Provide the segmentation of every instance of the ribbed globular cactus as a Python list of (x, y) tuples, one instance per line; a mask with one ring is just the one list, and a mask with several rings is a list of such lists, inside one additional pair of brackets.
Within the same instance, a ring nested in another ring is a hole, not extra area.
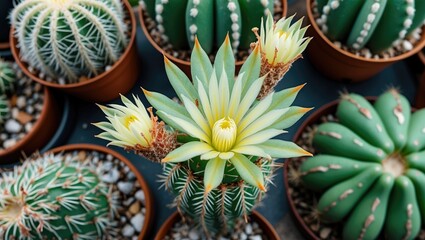
[[(144, 7), (152, 18), (152, 9), (155, 4), (155, 13), (154, 17), (157, 23), (159, 31), (163, 34), (166, 40), (177, 50), (185, 49), (188, 46), (193, 47), (196, 36), (207, 53), (210, 53), (214, 47), (220, 45), (224, 40), (227, 33), (230, 35), (233, 48), (249, 49), (250, 43), (256, 41), (251, 29), (259, 26), (261, 17), (266, 16), (270, 11), (273, 15), (274, 7), (274, 0), (144, 0)], [(185, 27), (185, 29), (179, 28), (178, 26)], [(186, 31), (186, 35), (181, 33)]]
[(124, 21), (125, 17), (122, 0), (20, 0), (10, 15), (15, 31), (15, 36), (18, 41), (22, 59), (44, 74), (54, 79), (62, 78), (67, 79), (71, 82), (78, 82), (81, 77), (93, 77), (105, 71), (106, 66), (111, 65), (118, 60), (127, 45), (128, 39), (127, 35), (128, 27)]
[(111, 234), (114, 230), (114, 216), (117, 205), (117, 197), (112, 194), (109, 187), (102, 181), (97, 169), (100, 168), (78, 158), (78, 155), (73, 157), (65, 157), (61, 154), (49, 154), (24, 161), (23, 166), (18, 166), (11, 172), (4, 172), (0, 180), (0, 239), (100, 239), (107, 234)]
[[(310, 154), (293, 143), (273, 138), (282, 133), (311, 109), (291, 106), (302, 86), (271, 93), (262, 100), (256, 100), (265, 77), (259, 77), (261, 66), (261, 53), (257, 45), (242, 67), (239, 74), (235, 80), (235, 61), (229, 37), (225, 41), (218, 51), (213, 66), (208, 55), (202, 48), (196, 39), (191, 59), (192, 81), (174, 64), (165, 57), (165, 66), (168, 78), (182, 104), (181, 105), (160, 93), (144, 90), (146, 98), (156, 110), (156, 114), (175, 132), (177, 142), (162, 159), (164, 166), (163, 185), (176, 195), (175, 203), (179, 211), (191, 219), (208, 233), (215, 234), (231, 230), (236, 218), (247, 217), (268, 187), (276, 164), (275, 159), (299, 156), (309, 156)], [(130, 104), (123, 101), (126, 106), (113, 106), (105, 111), (121, 111), (114, 119), (107, 113), (109, 122), (95, 124), (105, 131), (99, 136), (125, 148), (134, 149), (145, 144), (145, 139), (155, 138), (159, 145), (166, 145), (171, 141), (164, 141), (162, 135), (154, 136), (151, 126), (155, 126), (147, 118), (138, 116)], [(145, 127), (136, 127), (145, 121)], [(151, 136), (147, 136), (146, 132), (152, 132)], [(156, 118), (150, 117), (155, 122)]]
[(321, 16), (319, 21), (323, 24), (322, 29), (326, 36), (332, 40), (345, 42), (348, 47), (358, 50), (366, 47), (375, 53), (381, 52), (400, 42), (412, 31), (423, 24), (425, 19), (425, 2), (421, 0), (372, 0), (368, 1), (360, 0), (317, 0), (317, 5)]
[(3, 94), (9, 93), (15, 89), (15, 84), (17, 79), (16, 72), (13, 68), (12, 64), (0, 58), (0, 93)]
[(379, 97), (373, 106), (361, 96), (355, 94), (343, 95), (336, 112), (339, 122), (330, 122), (321, 124), (314, 135), (313, 144), (319, 154), (303, 163), (301, 167), (302, 180), (307, 188), (317, 191), (323, 191), (317, 206), (322, 221), (332, 223), (344, 221), (343, 239), (375, 239), (383, 232), (386, 239), (414, 239), (418, 234), (425, 219), (425, 109), (419, 110), (412, 114), (408, 100), (395, 90), (391, 89)]

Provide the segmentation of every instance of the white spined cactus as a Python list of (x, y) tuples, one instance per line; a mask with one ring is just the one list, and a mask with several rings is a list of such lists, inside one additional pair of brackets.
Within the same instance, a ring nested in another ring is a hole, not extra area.
[(119, 59), (128, 42), (127, 32), (128, 28), (125, 22), (125, 16), (122, 0), (19, 0), (11, 14), (11, 20), (15, 30), (15, 34), (22, 59), (39, 71), (54, 79), (64, 78), (71, 82), (76, 82), (82, 77), (93, 77), (103, 72), (106, 66), (111, 65)]

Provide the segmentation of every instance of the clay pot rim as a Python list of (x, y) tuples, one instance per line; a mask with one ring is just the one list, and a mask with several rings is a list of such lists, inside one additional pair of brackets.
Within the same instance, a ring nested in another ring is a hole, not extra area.
[(0, 50), (8, 50), (10, 47), (10, 42), (0, 42)]
[[(422, 37), (417, 43), (412, 50), (406, 52), (396, 56), (385, 59), (382, 58), (380, 59), (367, 58), (359, 56), (347, 51), (345, 51), (337, 47), (326, 37), (318, 26), (313, 15), (312, 8), (312, 1), (316, 0), (306, 0), (306, 9), (308, 18), (312, 27), (324, 41), (328, 45), (338, 52), (350, 58), (357, 59), (355, 60), (373, 63), (390, 63), (401, 60), (405, 59), (419, 52), (423, 48), (425, 47), (425, 36)], [(423, 26), (422, 35), (425, 35), (425, 26)]]
[[(274, 239), (279, 240), (280, 238), (273, 226), (267, 220), (267, 219), (258, 212), (254, 210), (250, 216), (255, 220), (264, 231), (265, 235), (267, 235), (270, 239)], [(168, 233), (172, 226), (181, 216), (176, 210), (175, 212), (171, 214), (161, 226), (156, 235), (154, 239), (155, 240), (162, 240), (164, 236)]]
[[(144, 11), (140, 5), (138, 8), (139, 18), (143, 32), (146, 37), (152, 46), (160, 53), (165, 57), (169, 59), (174, 62), (178, 63), (178, 64), (183, 66), (188, 69), (190, 69), (191, 63), (190, 61), (183, 60), (173, 56), (166, 51), (161, 48), (158, 43), (155, 42), (146, 26), (144, 19)], [(282, 2), (282, 15), (286, 17), (288, 7), (287, 6), (287, 0), (281, 0)], [(237, 61), (235, 62), (235, 66), (242, 66), (245, 61), (246, 60), (241, 60), (243, 61)]]
[(153, 216), (153, 197), (151, 193), (150, 189), (148, 185), (141, 174), (131, 162), (121, 154), (110, 149), (99, 145), (84, 143), (80, 143), (78, 144), (71, 144), (57, 147), (47, 151), (46, 153), (54, 153), (70, 151), (79, 150), (93, 150), (109, 154), (113, 156), (126, 164), (135, 175), (145, 195), (145, 208), (146, 210), (145, 215), (145, 219), (142, 230), (139, 235), (138, 239), (141, 240), (145, 238), (152, 224)]
[(94, 77), (87, 79), (86, 81), (61, 85), (61, 84), (50, 82), (40, 78), (32, 73), (28, 69), (28, 64), (23, 62), (20, 57), (20, 51), (17, 47), (17, 40), (14, 35), (15, 30), (14, 26), (11, 26), (9, 37), (10, 41), (10, 48), (13, 56), (16, 62), (22, 70), (27, 76), (43, 85), (59, 89), (69, 89), (73, 88), (82, 87), (88, 85), (101, 79), (106, 76), (120, 65), (121, 65), (125, 58), (126, 59), (130, 52), (132, 46), (136, 44), (136, 37), (137, 27), (136, 18), (128, 1), (124, 0), (120, 0), (124, 5), (125, 9), (129, 15), (131, 24), (131, 35), (127, 46), (125, 50), (120, 57), (111, 67), (108, 71), (105, 71), (98, 75)]
[[(30, 132), (28, 133), (13, 146), (0, 151), (0, 158), (1, 158), (8, 155), (12, 152), (18, 151), (19, 149), (23, 149), (23, 146), (30, 144), (31, 144), (30, 141), (33, 137), (35, 135), (47, 119), (48, 111), (51, 111), (52, 103), (52, 102), (56, 100), (54, 99), (52, 91), (46, 87), (42, 86), (43, 88), (43, 97), (44, 95), (43, 103), (43, 107), (41, 111), (40, 116), (35, 123), (32, 128)], [(18, 162), (19, 159), (15, 159), (17, 160), (13, 160), (13, 162)]]
[(419, 58), (424, 66), (425, 64), (425, 50), (423, 51), (419, 51), (418, 54)]
[[(302, 218), (299, 214), (292, 198), (288, 190), (289, 188), (288, 174), (289, 170), (289, 163), (294, 160), (290, 159), (286, 159), (284, 168), (283, 169), (284, 173), (283, 175), (286, 192), (285, 194), (292, 214), (295, 218), (295, 220), (299, 227), (297, 228), (303, 233), (307, 235), (311, 239), (315, 239), (319, 240), (316, 234), (314, 234), (311, 230), (306, 224)], [(323, 105), (309, 116), (301, 125), (296, 132), (292, 140), (295, 143), (302, 135), (307, 127), (315, 122), (325, 115), (336, 111), (336, 109), (341, 100), (342, 99), (337, 99)], [(372, 103), (376, 101), (378, 97), (374, 96), (368, 96), (364, 98)], [(416, 108), (410, 107), (412, 112), (416, 111)]]

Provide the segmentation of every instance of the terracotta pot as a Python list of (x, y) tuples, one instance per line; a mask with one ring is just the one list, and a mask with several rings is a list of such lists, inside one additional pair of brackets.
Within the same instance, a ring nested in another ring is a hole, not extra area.
[[(250, 217), (253, 221), (257, 222), (267, 236), (269, 240), (280, 240), (279, 236), (273, 227), (261, 214), (256, 211), (253, 211), (251, 216)], [(163, 240), (173, 226), (175, 222), (176, 222), (182, 218), (178, 212), (174, 212), (163, 224), (159, 230), (155, 237), (155, 240)]]
[(316, 68), (326, 76), (335, 80), (347, 82), (356, 82), (366, 80), (377, 74), (385, 68), (396, 62), (404, 59), (419, 52), (425, 45), (425, 34), (423, 32), (420, 40), (412, 50), (394, 57), (386, 59), (370, 59), (364, 58), (338, 48), (322, 33), (314, 18), (312, 10), (312, 2), (316, 0), (306, 0), (306, 9), (310, 26), (307, 31), (307, 35), (313, 37), (313, 39), (307, 48), (308, 57)]
[[(153, 47), (159, 52), (164, 55), (180, 68), (188, 77), (191, 77), (190, 61), (187, 61), (177, 58), (163, 50), (154, 40), (151, 36), (149, 31), (146, 26), (144, 18), (144, 13), (140, 5), (139, 10), (139, 17), (143, 31), (146, 37)], [(287, 9), (287, 2), (286, 0), (282, 0), (282, 15), (286, 17)], [(238, 61), (236, 62), (235, 73), (237, 74), (242, 66), (244, 62), (245, 61)]]
[(145, 239), (151, 227), (153, 218), (153, 197), (147, 184), (144, 179), (140, 173), (136, 168), (130, 161), (120, 154), (108, 148), (102, 146), (91, 144), (70, 144), (72, 145), (67, 145), (55, 148), (47, 152), (57, 153), (78, 150), (93, 150), (107, 154), (109, 154), (116, 158), (125, 163), (136, 176), (137, 180), (141, 187), (145, 195), (145, 204), (146, 208), (144, 224), (138, 238), (140, 240)]
[(31, 131), (13, 146), (2, 151), (0, 151), (0, 164), (7, 164), (17, 162), (24, 156), (28, 156), (43, 147), (51, 138), (55, 133), (59, 124), (60, 118), (60, 113), (58, 104), (54, 98), (51, 90), (45, 87), (44, 88), (44, 101), (42, 110), (39, 118), (34, 125)]
[(127, 1), (122, 1), (130, 17), (131, 23), (131, 34), (128, 46), (120, 58), (111, 68), (111, 69), (97, 76), (82, 82), (63, 85), (56, 83), (48, 82), (31, 73), (28, 69), (28, 64), (22, 61), (21, 62), (19, 50), (17, 47), (17, 40), (14, 36), (14, 30), (13, 25), (10, 34), (11, 50), (16, 62), (27, 76), (43, 85), (57, 89), (82, 99), (93, 102), (103, 102), (111, 100), (118, 97), (121, 92), (123, 94), (129, 91), (138, 79), (139, 66), (138, 62), (139, 62), (137, 50), (136, 37), (136, 32), (137, 28), (136, 19), (131, 7)]

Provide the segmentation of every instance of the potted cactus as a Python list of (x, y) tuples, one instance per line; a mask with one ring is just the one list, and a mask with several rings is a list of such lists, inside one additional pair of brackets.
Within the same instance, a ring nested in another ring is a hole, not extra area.
[(213, 59), (218, 47), (224, 40), (227, 34), (229, 34), (231, 42), (236, 58), (236, 70), (239, 70), (249, 53), (250, 47), (250, 43), (255, 41), (255, 36), (251, 30), (254, 27), (259, 26), (261, 18), (266, 16), (269, 12), (278, 19), (286, 15), (287, 6), (286, 0), (268, 0), (264, 1), (256, 0), (209, 0), (205, 1), (191, 0), (173, 0), (169, 1), (153, 0), (142, 0), (139, 15), (143, 30), (147, 38), (150, 42), (158, 51), (176, 64), (189, 76), (191, 76), (190, 67), (190, 51), (194, 45), (196, 36), (211, 59)]
[(0, 164), (15, 162), (19, 160), (23, 153), (29, 155), (44, 146), (54, 134), (59, 124), (59, 119), (61, 115), (59, 109), (59, 105), (55, 100), (52, 93), (48, 88), (44, 88), (39, 84), (32, 81), (23, 75), (12, 62), (5, 61), (0, 58)]
[[(288, 192), (288, 196), (293, 211), (304, 230), (311, 238), (375, 239), (381, 236), (387, 239), (413, 239), (419, 235), (420, 231), (424, 232), (421, 223), (424, 219), (425, 175), (422, 155), (425, 147), (425, 108), (412, 113), (408, 100), (394, 89), (390, 90), (378, 97), (372, 106), (369, 101), (357, 94), (343, 94), (340, 101), (326, 106), (308, 119), (296, 137), (299, 144), (305, 144), (316, 156), (298, 161), (291, 161), (286, 170)], [(323, 237), (323, 229), (327, 229), (327, 236)], [(309, 209), (304, 207), (311, 203)]]
[[(231, 46), (230, 38), (226, 37), (216, 56), (214, 66), (210, 63), (208, 55), (202, 48), (196, 37), (192, 57), (191, 68), (193, 73), (191, 82), (184, 72), (180, 69), (165, 56), (165, 68), (170, 82), (182, 104), (177, 103), (160, 93), (144, 90), (144, 94), (152, 107), (146, 111), (143, 103), (138, 97), (134, 97), (135, 103), (122, 96), (123, 105), (100, 106), (109, 121), (94, 124), (104, 131), (98, 137), (111, 142), (107, 145), (115, 145), (136, 153), (152, 161), (164, 163), (164, 174), (162, 179), (164, 187), (176, 195), (175, 203), (179, 212), (189, 222), (202, 229), (204, 233), (210, 236), (227, 233), (242, 218), (246, 219), (268, 188), (278, 158), (311, 155), (293, 143), (273, 138), (280, 134), (311, 109), (290, 106), (303, 85), (275, 92), (269, 90), (273, 84), (264, 85), (267, 78), (279, 76), (272, 74), (260, 76), (262, 69), (273, 66), (271, 70), (278, 71), (282, 66), (278, 64), (264, 65), (267, 51), (274, 49), (279, 57), (282, 53), (285, 60), (295, 52), (298, 57), (306, 38), (302, 41), (297, 37), (304, 34), (305, 28), (300, 35), (299, 23), (287, 28), (287, 34), (298, 38), (285, 38), (277, 45), (271, 40), (281, 37), (283, 31), (272, 32), (291, 22), (283, 18), (279, 23), (269, 25), (259, 33), (265, 33), (264, 42), (260, 38), (235, 79), (235, 60)], [(263, 87), (267, 95), (259, 96)], [(290, 45), (289, 51), (280, 46)], [(284, 44), (285, 40), (294, 42)], [(272, 79), (273, 83), (281, 79)]]
[(74, 1), (70, 0), (49, 0), (43, 1), (19, 0), (11, 14), (11, 19), (13, 28), (10, 35), (13, 56), (26, 75), (44, 85), (62, 90), (68, 93), (89, 101), (106, 101), (118, 97), (120, 92), (126, 92), (132, 87), (138, 76), (138, 59), (135, 41), (136, 29), (136, 22), (134, 14), (128, 2), (121, 0)]
[[(145, 221), (139, 228), (143, 230), (136, 235), (136, 239), (143, 239), (149, 228), (152, 206), (149, 189), (143, 179), (132, 164), (122, 156), (106, 148), (94, 145), (80, 144), (82, 145), (70, 145), (54, 149), (49, 153), (41, 155), (35, 155), (13, 170), (2, 172), (0, 180), (0, 189), (2, 193), (0, 200), (0, 238), (7, 239), (118, 239), (130, 238), (134, 236), (123, 235), (125, 227), (121, 220), (123, 208), (128, 208), (124, 203), (135, 196), (126, 196), (116, 183), (110, 181), (111, 171), (115, 171), (116, 166), (121, 170), (127, 166), (134, 175), (133, 179), (138, 185), (134, 184), (136, 191), (143, 191), (145, 195), (143, 205), (145, 212)], [(126, 173), (121, 172), (119, 178), (126, 177)], [(125, 163), (121, 167), (120, 163)]]
[(415, 54), (425, 46), (425, 37), (423, 25), (425, 18), (425, 2), (420, 0), (413, 1), (397, 0), (373, 1), (307, 0), (307, 14), (312, 27), (308, 32), (316, 39), (309, 49), (309, 57), (317, 69), (330, 78), (338, 80), (351, 81), (360, 81), (368, 79), (393, 63)]

